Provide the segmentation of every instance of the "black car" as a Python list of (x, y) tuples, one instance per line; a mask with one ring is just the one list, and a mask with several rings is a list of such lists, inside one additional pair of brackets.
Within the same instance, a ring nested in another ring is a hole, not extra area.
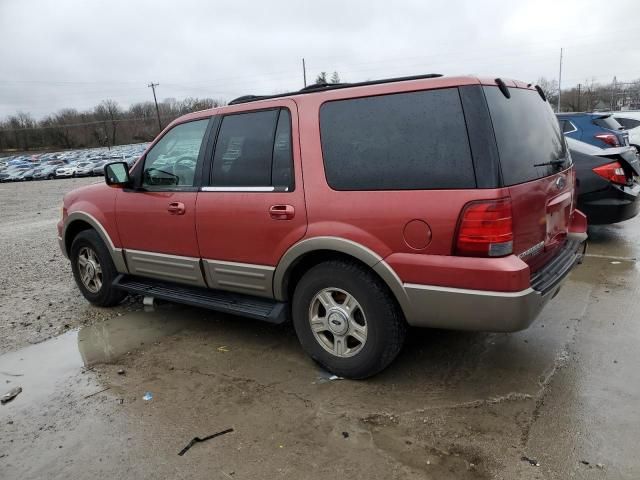
[(589, 224), (608, 224), (620, 222), (635, 217), (640, 209), (640, 160), (634, 147), (609, 148), (603, 149), (567, 137), (567, 142), (575, 165), (578, 185), (578, 208), (587, 215)]

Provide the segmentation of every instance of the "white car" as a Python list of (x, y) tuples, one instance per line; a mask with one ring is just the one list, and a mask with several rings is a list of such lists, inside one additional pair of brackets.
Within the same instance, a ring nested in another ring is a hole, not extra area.
[(640, 151), (640, 111), (621, 111), (617, 112), (613, 112), (613, 117), (629, 132), (629, 144), (635, 146), (638, 151)]
[(75, 165), (75, 176), (91, 176), (93, 173), (94, 163), (92, 162), (81, 162)]
[(55, 174), (56, 178), (60, 178), (71, 177), (75, 176), (76, 165), (66, 165), (56, 169)]

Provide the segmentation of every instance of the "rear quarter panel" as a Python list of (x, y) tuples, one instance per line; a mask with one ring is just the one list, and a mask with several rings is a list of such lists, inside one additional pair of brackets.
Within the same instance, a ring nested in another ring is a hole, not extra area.
[[(335, 90), (325, 95), (310, 95), (296, 97), (300, 114), (301, 148), (308, 219), (306, 238), (321, 236), (339, 236), (364, 245), (384, 258), (393, 253), (405, 253), (439, 255), (452, 255), (453, 240), (460, 210), (468, 201), (495, 198), (508, 194), (506, 189), (358, 191), (335, 191), (328, 185), (325, 174), (320, 137), (319, 115), (321, 105), (326, 101), (380, 94), (401, 92), (478, 83), (477, 79), (448, 79), (444, 78), (359, 89), (357, 93)], [(408, 246), (403, 231), (410, 220), (421, 220), (428, 225), (430, 232), (428, 244), (418, 249)]]

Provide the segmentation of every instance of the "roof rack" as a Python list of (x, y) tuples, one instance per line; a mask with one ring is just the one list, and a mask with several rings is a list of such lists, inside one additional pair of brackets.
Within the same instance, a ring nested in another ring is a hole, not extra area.
[(432, 73), (428, 74), (402, 77), (398, 77), (374, 80), (354, 83), (318, 83), (310, 85), (298, 91), (280, 94), (270, 95), (243, 95), (232, 100), (227, 104), (232, 105), (246, 103), (261, 100), (285, 97), (293, 95), (316, 93), (321, 91), (364, 86), (413, 80), (435, 78), (440, 77), (443, 75)]

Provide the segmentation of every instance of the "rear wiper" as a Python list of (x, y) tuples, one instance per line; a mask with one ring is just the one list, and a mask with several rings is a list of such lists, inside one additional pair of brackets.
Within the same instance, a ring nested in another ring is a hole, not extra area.
[(548, 162), (541, 163), (532, 165), (535, 167), (548, 166), (557, 166), (561, 165), (565, 163), (565, 159), (555, 159), (557, 160), (552, 160)]

